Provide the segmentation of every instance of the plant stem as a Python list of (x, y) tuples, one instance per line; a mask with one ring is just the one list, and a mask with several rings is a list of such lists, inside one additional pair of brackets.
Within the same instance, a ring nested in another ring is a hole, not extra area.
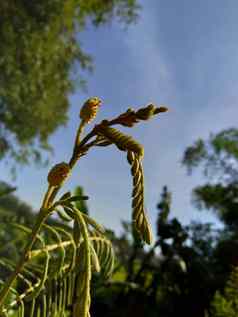
[[(82, 279), (77, 278), (76, 292), (75, 301), (73, 307), (73, 317), (85, 317), (89, 316), (90, 300), (91, 302), (90, 294), (91, 270), (91, 263), (90, 244), (88, 230), (86, 223), (83, 217), (81, 212), (76, 209), (74, 209), (76, 217), (75, 221), (79, 221), (78, 222), (80, 226), (85, 246), (84, 257), (84, 274), (82, 278)], [(83, 285), (83, 290), (82, 287), (82, 283)]]
[(80, 138), (83, 131), (86, 123), (82, 120), (80, 123), (79, 127), (78, 128), (76, 136), (74, 145), (73, 154), (76, 153), (77, 149), (78, 145), (79, 147), (80, 142)]

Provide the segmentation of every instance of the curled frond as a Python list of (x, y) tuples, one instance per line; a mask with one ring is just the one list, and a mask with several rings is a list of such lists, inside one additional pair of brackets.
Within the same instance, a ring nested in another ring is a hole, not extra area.
[(136, 154), (131, 151), (128, 151), (127, 158), (128, 161), (131, 166), (131, 172), (133, 179), (132, 203), (133, 212), (132, 215), (133, 224), (143, 240), (150, 245), (152, 242), (152, 232), (144, 207), (144, 181), (143, 170), (141, 162), (139, 158)]
[(101, 135), (98, 135), (95, 141), (95, 145), (97, 146), (104, 147), (112, 144), (112, 142), (108, 140), (108, 139)]
[(118, 148), (119, 149), (123, 151), (131, 151), (137, 153), (139, 157), (143, 157), (144, 153), (144, 150), (142, 145), (140, 144), (130, 136), (125, 134), (118, 130), (107, 125), (102, 124), (97, 126), (97, 134), (102, 135), (107, 138), (110, 142), (115, 144)]

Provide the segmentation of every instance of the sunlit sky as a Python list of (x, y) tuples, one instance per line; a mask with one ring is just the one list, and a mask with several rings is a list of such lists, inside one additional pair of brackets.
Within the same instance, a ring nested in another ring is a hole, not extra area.
[[(199, 212), (191, 204), (191, 191), (197, 184), (201, 184), (205, 181), (199, 171), (189, 177), (180, 163), (184, 149), (198, 138), (207, 138), (211, 132), (216, 133), (222, 129), (238, 125), (238, 51), (237, 28), (238, 4), (236, 0), (217, 1), (213, 0), (207, 1), (183, 0), (177, 1), (143, 0), (138, 23), (125, 29), (116, 22), (98, 29), (88, 26), (84, 33), (79, 34), (79, 39), (85, 50), (93, 56), (95, 68), (93, 74), (86, 75), (89, 90), (85, 94), (78, 90), (70, 97), (71, 103), (68, 125), (59, 129), (49, 140), (56, 153), (50, 159), (50, 166), (58, 162), (67, 161), (71, 152), (76, 129), (79, 121), (78, 116), (80, 105), (90, 96), (99, 96), (103, 101), (98, 120), (112, 117), (132, 106), (136, 108), (151, 103), (167, 105), (171, 111), (146, 123), (142, 123), (128, 132), (136, 137), (145, 147), (144, 165), (146, 193), (146, 205), (151, 222), (155, 223), (157, 212), (156, 206), (163, 186), (167, 184), (173, 195), (172, 216), (177, 216), (185, 225), (192, 220), (216, 221), (211, 212)], [(82, 158), (65, 188), (72, 189), (79, 184), (83, 186), (86, 193), (90, 198), (88, 203), (91, 215), (102, 223), (118, 232), (121, 230), (121, 220), (131, 220), (131, 202), (130, 197), (132, 186), (129, 167), (124, 153), (111, 146), (104, 150), (100, 148), (91, 151), (87, 158)], [(18, 186), (17, 194), (36, 208), (40, 205), (41, 198), (46, 187), (47, 168), (27, 167), (19, 169), (17, 180), (13, 182), (5, 166), (1, 162), (1, 179)]]

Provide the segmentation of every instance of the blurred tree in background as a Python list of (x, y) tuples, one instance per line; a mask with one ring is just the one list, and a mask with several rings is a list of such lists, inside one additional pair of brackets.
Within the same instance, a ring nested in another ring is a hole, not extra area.
[(231, 274), (223, 292), (224, 293), (222, 293), (218, 291), (215, 295), (213, 300), (211, 304), (211, 317), (235, 317), (237, 316), (238, 308), (238, 267), (234, 267), (234, 268)]
[(193, 193), (196, 206), (200, 209), (212, 209), (218, 215), (222, 222), (232, 230), (236, 231), (238, 224), (238, 202), (237, 198), (238, 192), (238, 129), (232, 128), (223, 131), (215, 135), (211, 135), (208, 141), (199, 140), (193, 145), (187, 148), (184, 154), (183, 163), (191, 173), (194, 168), (201, 166), (205, 176), (209, 179), (209, 183), (195, 188)]
[(34, 217), (33, 211), (31, 207), (25, 203), (21, 202), (13, 193), (15, 189), (11, 187), (7, 184), (3, 182), (0, 182), (0, 221), (1, 225), (0, 230), (0, 258), (5, 257), (13, 260), (17, 260), (20, 252), (18, 252), (24, 243), (24, 235), (20, 232), (12, 227), (6, 225), (8, 222), (13, 220), (19, 223), (25, 223), (29, 225), (32, 224)]
[(183, 163), (190, 172), (196, 167), (202, 167), (205, 176), (208, 178), (209, 182), (194, 189), (193, 194), (193, 199), (196, 206), (200, 209), (212, 209), (226, 227), (216, 252), (224, 255), (220, 258), (223, 264), (228, 263), (235, 266), (238, 265), (238, 206), (238, 130), (234, 128), (230, 128), (215, 135), (211, 135), (208, 141), (200, 140), (193, 145), (187, 148), (184, 154)]
[[(67, 111), (69, 107), (69, 102), (68, 98), (74, 87), (75, 79), (73, 73), (73, 69), (91, 69), (92, 65), (91, 57), (84, 51), (79, 40), (81, 31), (85, 29), (86, 24), (91, 22), (97, 27), (116, 18), (120, 21), (127, 24), (133, 22), (137, 15), (138, 9), (137, 0), (67, 0), (44, 0), (40, 1), (22, 0), (0, 2), (0, 7), (1, 16), (0, 21), (0, 158), (10, 157), (21, 163), (26, 163), (32, 158), (36, 161), (40, 161), (41, 157), (39, 148), (44, 149), (49, 149), (48, 138), (59, 126), (67, 122)], [(79, 81), (83, 83), (81, 75), (79, 75)]]
[[(0, 260), (2, 256), (3, 257), (16, 262), (25, 243), (26, 234), (10, 224), (15, 223), (26, 226), (30, 228), (34, 225), (36, 217), (36, 213), (31, 206), (27, 203), (18, 198), (14, 192), (17, 188), (13, 188), (6, 183), (0, 181)], [(47, 224), (58, 224), (60, 223), (59, 219), (52, 218), (47, 220)]]

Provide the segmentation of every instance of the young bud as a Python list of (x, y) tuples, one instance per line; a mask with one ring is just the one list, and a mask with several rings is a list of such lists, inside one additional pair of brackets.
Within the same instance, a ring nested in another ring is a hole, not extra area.
[(81, 109), (80, 113), (80, 117), (85, 123), (89, 123), (93, 120), (94, 120), (97, 114), (98, 109), (101, 104), (101, 100), (97, 97), (93, 97), (91, 98), (90, 98), (86, 101)]
[(63, 162), (62, 163), (56, 164), (50, 171), (48, 175), (48, 181), (51, 186), (58, 186), (62, 184), (65, 179), (69, 176), (70, 172), (70, 167), (67, 163)]

